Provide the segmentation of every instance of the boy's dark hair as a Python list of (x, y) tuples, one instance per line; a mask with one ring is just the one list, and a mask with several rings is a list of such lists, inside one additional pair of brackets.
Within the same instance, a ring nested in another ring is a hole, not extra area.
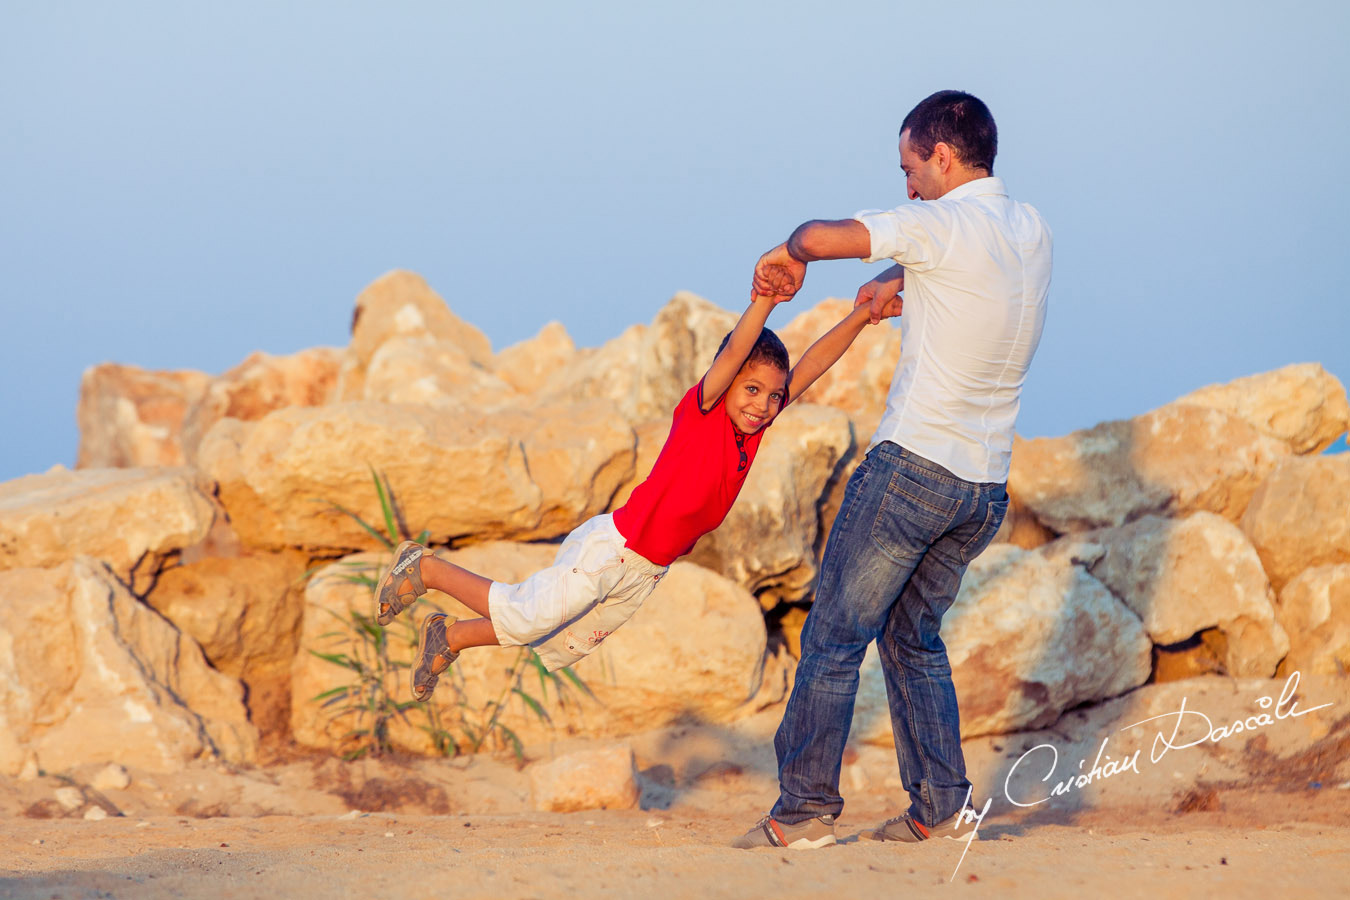
[[(775, 366), (785, 372), (790, 372), (790, 365), (788, 352), (782, 341), (773, 331), (766, 327), (762, 329), (754, 345), (746, 358), (745, 363), (763, 363)], [(722, 340), (718, 348), (718, 355), (725, 348), (731, 335), (730, 331)]]
[(922, 160), (930, 159), (937, 143), (942, 142), (952, 147), (963, 164), (973, 168), (983, 168), (992, 176), (994, 159), (997, 152), (997, 131), (994, 119), (987, 106), (971, 94), (953, 90), (945, 90), (934, 93), (920, 102), (903, 120), (900, 132), (909, 130), (911, 146)]

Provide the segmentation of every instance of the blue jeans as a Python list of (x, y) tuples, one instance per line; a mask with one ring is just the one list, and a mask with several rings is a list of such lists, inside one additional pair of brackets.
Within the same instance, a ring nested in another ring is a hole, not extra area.
[(838, 787), (843, 753), (850, 728), (861, 662), (869, 642), (877, 641), (885, 680), (900, 774), (912, 801), (908, 813), (931, 826), (958, 812), (969, 788), (959, 734), (959, 712), (946, 650), (939, 634), (942, 617), (955, 599), (967, 564), (991, 542), (1006, 513), (1008, 502), (1004, 484), (967, 482), (944, 468), (888, 441), (873, 448), (851, 477), (828, 540), (814, 600), (802, 634), (802, 653), (795, 684), (774, 743), (779, 765), (780, 797), (771, 814), (786, 825), (843, 810)]

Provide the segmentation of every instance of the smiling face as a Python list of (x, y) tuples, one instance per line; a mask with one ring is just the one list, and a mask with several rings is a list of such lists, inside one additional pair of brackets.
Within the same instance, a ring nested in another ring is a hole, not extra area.
[(899, 148), (902, 168), (906, 175), (906, 185), (909, 198), (913, 200), (931, 200), (939, 198), (946, 192), (939, 153), (934, 151), (927, 160), (922, 160), (910, 141), (910, 133), (908, 129), (901, 133)]
[(735, 428), (746, 434), (752, 434), (764, 427), (777, 415), (785, 399), (787, 372), (777, 366), (762, 362), (747, 362), (736, 375), (725, 395), (725, 409)]

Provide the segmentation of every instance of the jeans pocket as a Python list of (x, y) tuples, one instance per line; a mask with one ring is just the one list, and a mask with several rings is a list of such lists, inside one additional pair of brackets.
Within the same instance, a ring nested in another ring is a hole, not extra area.
[(898, 561), (910, 560), (919, 555), (950, 528), (961, 506), (961, 500), (936, 492), (900, 471), (895, 471), (879, 505), (872, 527), (872, 537), (877, 546), (892, 559)]
[(990, 501), (987, 505), (984, 523), (974, 536), (961, 547), (960, 554), (963, 562), (968, 564), (976, 557), (986, 549), (996, 535), (1004, 519), (1009, 505), (1009, 499)]

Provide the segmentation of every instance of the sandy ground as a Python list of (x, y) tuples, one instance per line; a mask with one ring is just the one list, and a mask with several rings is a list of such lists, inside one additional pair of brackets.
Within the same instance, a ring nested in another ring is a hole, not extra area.
[(255, 819), (117, 818), (100, 822), (7, 820), (0, 837), (8, 858), (0, 872), (0, 896), (20, 898), (193, 897), (597, 897), (896, 896), (902, 891), (958, 890), (1013, 897), (1268, 897), (1273, 893), (1303, 897), (1345, 897), (1350, 878), (1350, 826), (1297, 824), (1251, 829), (1201, 822), (1166, 822), (1160, 827), (1120, 824), (1030, 827), (987, 823), (974, 844), (937, 840), (920, 845), (879, 844), (857, 837), (858, 822), (844, 820), (842, 844), (820, 851), (736, 851), (719, 845), (745, 823), (738, 816), (607, 811), (594, 813), (463, 816), (266, 817)]
[[(731, 726), (683, 726), (632, 738), (643, 808), (565, 813), (533, 812), (528, 773), (509, 758), (340, 760), (297, 756), (260, 769), (240, 770), (204, 763), (171, 775), (135, 772), (125, 789), (93, 790), (94, 771), (0, 782), (0, 898), (285, 897), (729, 897), (920, 896), (955, 890), (1010, 897), (1322, 897), (1350, 896), (1350, 689), (1343, 683), (1313, 683), (1306, 695), (1337, 702), (1311, 715), (1277, 722), (1268, 730), (1182, 750), (1033, 807), (1017, 808), (1007, 796), (1030, 798), (1047, 784), (1027, 751), (1053, 741), (1068, 769), (1087, 771), (1105, 734), (1116, 760), (1131, 751), (1127, 725), (1142, 716), (1127, 700), (1068, 715), (1047, 730), (966, 742), (972, 781), (990, 793), (990, 807), (973, 844), (939, 839), (918, 845), (878, 844), (862, 832), (900, 810), (901, 792), (892, 749), (864, 746), (849, 755), (842, 780), (846, 801), (838, 846), (818, 851), (733, 850), (726, 843), (756, 822), (777, 795), (771, 736), (781, 711), (774, 709)], [(1188, 691), (1188, 704), (1230, 721), (1251, 699), (1227, 680), (1215, 679)], [(81, 805), (67, 809), (53, 799), (58, 789), (75, 786)], [(532, 751), (541, 759), (571, 748), (561, 743)]]

